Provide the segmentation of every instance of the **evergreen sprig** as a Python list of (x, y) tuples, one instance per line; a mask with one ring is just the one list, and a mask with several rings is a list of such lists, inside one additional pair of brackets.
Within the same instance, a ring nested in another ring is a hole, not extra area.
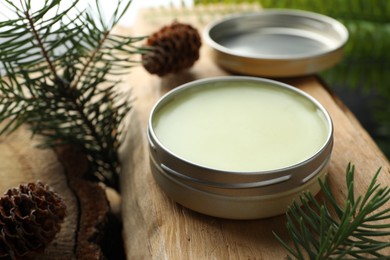
[(317, 201), (311, 193), (306, 193), (300, 198), (300, 202), (294, 202), (289, 209), (287, 215), (287, 222), (286, 226), (293, 245), (289, 245), (275, 234), (276, 237), (288, 251), (291, 255), (287, 259), (314, 259), (318, 260), (323, 259), (388, 259), (388, 255), (384, 255), (381, 250), (390, 247), (390, 242), (385, 241), (384, 236), (390, 236), (390, 223), (382, 223), (386, 220), (390, 220), (390, 208), (383, 206), (390, 201), (390, 186), (382, 187), (377, 183), (377, 179), (380, 169), (376, 172), (364, 195), (356, 196), (354, 190), (354, 167), (349, 164), (346, 171), (346, 176), (347, 192), (345, 205), (341, 206), (337, 203), (333, 194), (328, 179), (324, 182), (320, 181), (321, 188), (324, 198), (322, 202)]
[(1, 125), (0, 134), (11, 133), (23, 124), (28, 124), (33, 133), (45, 136), (42, 147), (50, 147), (69, 144), (80, 148), (86, 154), (91, 166), (86, 178), (104, 182), (115, 189), (119, 189), (119, 164), (118, 151), (123, 130), (123, 120), (132, 108), (127, 95), (118, 93), (116, 87), (119, 82), (117, 76), (126, 72), (136, 61), (132, 60), (132, 54), (140, 53), (144, 50), (134, 45), (143, 37), (127, 37), (113, 34), (112, 30), (129, 7), (131, 1), (119, 1), (110, 21), (105, 21), (98, 0), (95, 1), (95, 11), (91, 8), (79, 10), (78, 1), (45, 0), (38, 9), (35, 1), (33, 10), (31, 0), (4, 0), (1, 8), (9, 13), (7, 20), (0, 22), (0, 119)]

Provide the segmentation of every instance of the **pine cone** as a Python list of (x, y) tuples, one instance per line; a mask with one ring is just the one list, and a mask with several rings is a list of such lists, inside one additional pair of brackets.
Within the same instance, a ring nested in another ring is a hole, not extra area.
[(175, 73), (192, 66), (199, 57), (199, 51), (201, 44), (201, 39), (197, 30), (190, 25), (176, 22), (173, 22), (171, 25), (165, 26), (158, 31), (151, 35), (146, 44), (147, 47), (152, 47), (150, 51), (142, 55), (142, 62), (144, 67), (149, 73), (158, 75), (159, 76), (163, 76), (170, 73)]
[(9, 189), (0, 199), (0, 257), (6, 257), (14, 259), (33, 256), (38, 253), (43, 251), (46, 246), (52, 241), (60, 229), (60, 223), (64, 221), (66, 207), (62, 198), (52, 191), (46, 186), (39, 182), (19, 186), (19, 188)]

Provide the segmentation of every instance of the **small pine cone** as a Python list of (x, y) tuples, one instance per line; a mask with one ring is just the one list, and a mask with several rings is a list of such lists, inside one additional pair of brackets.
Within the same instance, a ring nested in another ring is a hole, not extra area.
[(48, 244), (52, 241), (60, 229), (60, 224), (64, 221), (66, 207), (64, 201), (54, 192), (48, 187), (39, 182), (22, 185), (17, 188), (9, 189), (0, 199), (0, 258), (5, 257), (15, 259), (31, 257), (43, 251)]
[(144, 67), (149, 73), (158, 75), (159, 76), (163, 76), (170, 73), (175, 73), (191, 67), (199, 57), (199, 51), (201, 44), (201, 39), (197, 30), (190, 25), (177, 22), (173, 22), (171, 25), (165, 26), (158, 31), (151, 35), (146, 44), (147, 47), (151, 47), (150, 51), (142, 55), (142, 62)]

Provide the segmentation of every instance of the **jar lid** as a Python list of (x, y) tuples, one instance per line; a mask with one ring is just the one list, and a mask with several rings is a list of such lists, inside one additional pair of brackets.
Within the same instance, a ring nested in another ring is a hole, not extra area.
[(210, 46), (212, 57), (220, 67), (243, 75), (248, 75), (268, 77), (286, 77), (306, 75), (318, 72), (332, 67), (341, 60), (344, 47), (349, 37), (348, 32), (344, 25), (331, 17), (308, 11), (285, 9), (265, 9), (258, 12), (235, 15), (224, 18), (210, 24), (205, 30), (204, 36), (206, 43)]

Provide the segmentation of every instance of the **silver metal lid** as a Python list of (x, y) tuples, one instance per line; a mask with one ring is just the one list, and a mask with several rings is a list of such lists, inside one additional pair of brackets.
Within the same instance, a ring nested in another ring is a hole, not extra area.
[(343, 48), (348, 38), (348, 32), (344, 25), (332, 18), (319, 14), (305, 11), (284, 9), (265, 9), (255, 13), (237, 15), (220, 20), (211, 24), (205, 29), (204, 36), (205, 40), (212, 49), (213, 57), (216, 63), (223, 68), (230, 71), (245, 75), (272, 77), (285, 77), (311, 74), (331, 67), (341, 60)]

